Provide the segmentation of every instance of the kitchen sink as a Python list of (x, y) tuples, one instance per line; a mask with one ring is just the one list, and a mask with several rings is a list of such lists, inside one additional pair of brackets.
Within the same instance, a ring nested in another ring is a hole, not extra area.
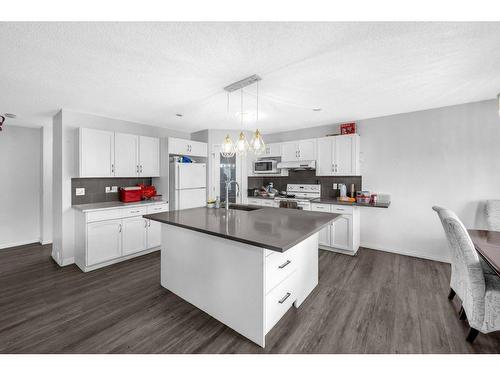
[(231, 204), (229, 205), (229, 209), (231, 209), (245, 211), (252, 211), (260, 209), (262, 207), (257, 207), (253, 206), (238, 204)]

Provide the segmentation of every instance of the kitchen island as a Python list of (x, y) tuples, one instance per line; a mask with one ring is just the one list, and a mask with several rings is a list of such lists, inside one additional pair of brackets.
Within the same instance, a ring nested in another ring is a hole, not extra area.
[(197, 208), (146, 215), (145, 218), (163, 223), (162, 228), (161, 273), (161, 285), (261, 346), (265, 347), (265, 336), (293, 304), (297, 309), (318, 283), (318, 232), (336, 218), (338, 214), (249, 206), (234, 206), (238, 209)]

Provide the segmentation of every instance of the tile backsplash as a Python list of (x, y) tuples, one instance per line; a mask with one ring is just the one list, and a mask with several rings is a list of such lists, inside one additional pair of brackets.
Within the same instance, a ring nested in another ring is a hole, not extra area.
[(321, 196), (324, 198), (337, 198), (340, 194), (338, 189), (334, 190), (332, 185), (335, 183), (342, 183), (346, 185), (348, 195), (350, 195), (351, 184), (354, 184), (355, 191), (362, 190), (362, 176), (316, 176), (315, 171), (305, 170), (303, 171), (289, 171), (289, 176), (282, 176), (274, 177), (268, 176), (248, 177), (248, 190), (262, 187), (267, 185), (269, 182), (273, 182), (274, 188), (280, 191), (286, 190), (286, 184), (321, 184)]
[[(116, 186), (120, 187), (135, 186), (142, 183), (146, 185), (152, 185), (152, 178), (74, 178), (71, 180), (72, 184), (72, 205), (92, 203), (112, 201), (118, 201), (119, 197), (118, 193), (105, 193), (105, 187), (110, 186)], [(81, 196), (76, 196), (76, 188), (85, 188), (85, 195)]]

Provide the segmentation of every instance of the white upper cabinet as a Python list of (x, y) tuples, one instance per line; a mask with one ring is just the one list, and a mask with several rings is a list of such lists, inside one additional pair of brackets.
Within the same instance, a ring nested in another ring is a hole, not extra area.
[(148, 177), (156, 177), (160, 176), (160, 145), (159, 138), (139, 136), (139, 176)]
[(258, 157), (280, 157), (282, 154), (282, 144), (280, 143), (270, 143), (265, 145), (265, 151), (263, 155)]
[(114, 177), (125, 177), (138, 176), (140, 168), (139, 165), (139, 138), (137, 135), (120, 133), (115, 133), (115, 170)]
[(360, 151), (359, 146), (359, 135), (355, 134), (346, 135), (327, 137), (318, 139), (317, 144), (318, 149), (317, 152), (317, 161), (316, 176), (352, 176), (360, 174), (359, 159), (359, 155)]
[(159, 138), (149, 137), (84, 128), (79, 128), (79, 177), (158, 177), (160, 174), (160, 145)]
[(282, 144), (282, 161), (286, 162), (291, 161), (316, 160), (316, 139), (311, 139), (309, 140), (303, 140), (296, 142), (287, 142)]
[(207, 157), (208, 155), (208, 148), (206, 143), (177, 138), (170, 137), (168, 140), (168, 150), (169, 154), (190, 156)]
[(114, 132), (93, 129), (79, 128), (79, 177), (105, 177), (114, 176)]

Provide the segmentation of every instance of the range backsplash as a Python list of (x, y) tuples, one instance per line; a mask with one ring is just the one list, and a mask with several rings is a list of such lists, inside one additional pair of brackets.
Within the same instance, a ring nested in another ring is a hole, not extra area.
[(334, 190), (332, 185), (335, 183), (342, 183), (346, 185), (348, 194), (350, 196), (351, 183), (355, 185), (355, 191), (362, 190), (362, 176), (316, 176), (315, 171), (305, 170), (303, 171), (289, 171), (289, 176), (282, 176), (274, 177), (268, 176), (248, 177), (248, 183), (249, 195), (251, 189), (259, 188), (262, 186), (267, 186), (269, 182), (273, 182), (274, 188), (280, 191), (286, 190), (286, 184), (321, 184), (321, 196), (324, 198), (337, 198), (340, 194), (338, 189)]
[[(119, 197), (118, 193), (105, 193), (105, 187), (110, 186), (116, 186), (120, 187), (135, 186), (142, 183), (146, 185), (152, 185), (152, 178), (72, 178), (72, 205), (113, 201), (118, 201)], [(76, 188), (85, 188), (85, 196), (76, 196)]]

